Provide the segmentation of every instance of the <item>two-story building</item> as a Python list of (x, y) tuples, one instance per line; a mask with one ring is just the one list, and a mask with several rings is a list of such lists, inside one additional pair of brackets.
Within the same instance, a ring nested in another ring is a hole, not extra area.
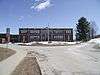
[(26, 42), (39, 41), (71, 41), (69, 42), (73, 41), (73, 29), (71, 28), (20, 28), (19, 31), (19, 36), (20, 42)]

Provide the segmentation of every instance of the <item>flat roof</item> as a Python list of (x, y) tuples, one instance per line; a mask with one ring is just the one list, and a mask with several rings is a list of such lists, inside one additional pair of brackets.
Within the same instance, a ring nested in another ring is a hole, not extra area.
[[(21, 29), (49, 29), (47, 28), (18, 28)], [(74, 28), (48, 28), (51, 29), (66, 29), (69, 30), (67, 29), (71, 30)]]

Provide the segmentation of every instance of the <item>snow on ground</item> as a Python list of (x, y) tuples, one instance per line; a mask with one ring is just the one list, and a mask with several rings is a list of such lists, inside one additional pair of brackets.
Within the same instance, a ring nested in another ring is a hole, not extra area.
[[(31, 51), (36, 58), (37, 58), (40, 68), (42, 72), (42, 75), (100, 75), (100, 51), (99, 51), (100, 49), (95, 49), (94, 46), (96, 43), (100, 42), (100, 39), (95, 39), (90, 41), (88, 43), (84, 43), (75, 45), (63, 46), (51, 46), (53, 47), (47, 46), (25, 46), (13, 45), (9, 45), (8, 47), (17, 51), (19, 53), (17, 53), (6, 60), (1, 62), (0, 63), (0, 75), (10, 75), (10, 72), (14, 71), (13, 70), (20, 61), (21, 59), (27, 54), (25, 53)], [(98, 41), (94, 43), (95, 40)], [(5, 47), (7, 47), (6, 44)], [(0, 46), (2, 46), (1, 44)]]
[(94, 42), (95, 43), (99, 43), (100, 45), (100, 38), (96, 38), (98, 39), (93, 39), (88, 42), (93, 43)]
[[(98, 73), (100, 72), (100, 53), (92, 53), (88, 51), (88, 53), (87, 53), (82, 50), (83, 51), (79, 50), (78, 49), (77, 47), (69, 48), (71, 47), (67, 48), (69, 47), (50, 47), (42, 48), (44, 47), (38, 48), (36, 46), (34, 50), (33, 48), (34, 52), (36, 50), (39, 54), (40, 52), (40, 57), (36, 57), (40, 59), (40, 61), (38, 61), (40, 66), (42, 70), (43, 75), (73, 75), (73, 73), (81, 72), (86, 73), (92, 73), (93, 71), (93, 74)], [(42, 57), (41, 54), (45, 56), (46, 57), (40, 58)], [(31, 48), (29, 49), (33, 50)], [(98, 56), (98, 57), (95, 56), (99, 55)], [(81, 74), (79, 75), (84, 75), (82, 74)], [(41, 48), (41, 52), (40, 50)], [(77, 73), (76, 75), (78, 75)]]
[(50, 41), (52, 42), (43, 41), (45, 42), (36, 42), (24, 43), (16, 43), (16, 45), (20, 44), (21, 45), (51, 45), (49, 46), (54, 45), (74, 45), (78, 43), (76, 42), (66, 42), (58, 41), (60, 42), (54, 41)]

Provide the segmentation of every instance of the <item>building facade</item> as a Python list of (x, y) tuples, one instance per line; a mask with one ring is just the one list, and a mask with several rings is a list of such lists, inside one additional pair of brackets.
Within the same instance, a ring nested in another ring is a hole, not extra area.
[(17, 34), (11, 34), (10, 37), (10, 42), (15, 43), (16, 43), (20, 42), (19, 37), (19, 35)]
[(20, 28), (19, 31), (19, 36), (20, 42), (26, 42), (39, 41), (69, 41), (69, 42), (73, 41), (73, 29), (71, 28)]
[(16, 34), (12, 35), (14, 34), (10, 34), (10, 28), (6, 28), (6, 33), (0, 33), (0, 43), (9, 43), (10, 42), (15, 43), (20, 42), (19, 37), (19, 35), (14, 35)]
[(11, 42), (14, 43), (20, 42), (19, 37), (19, 35), (14, 35), (10, 34), (9, 38), (6, 33), (0, 33), (0, 43), (7, 43)]
[(0, 33), (0, 43), (7, 43), (6, 40), (7, 40), (6, 35), (7, 34)]

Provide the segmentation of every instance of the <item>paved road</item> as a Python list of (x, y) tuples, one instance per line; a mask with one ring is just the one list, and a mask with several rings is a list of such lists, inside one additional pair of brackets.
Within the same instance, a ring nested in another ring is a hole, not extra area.
[[(29, 51), (33, 51), (33, 56), (36, 56), (38, 62), (41, 69), (42, 75), (100, 75), (100, 51), (95, 51), (91, 46), (87, 44), (82, 44), (84, 45), (71, 46), (67, 47), (69, 46), (59, 46), (49, 47), (33, 46), (29, 47), (28, 45), (28, 47), (14, 46), (10, 47), (13, 49), (17, 49), (18, 50), (18, 54), (15, 55), (11, 57), (3, 62), (0, 63), (0, 73), (1, 73), (0, 75), (9, 75), (9, 73), (11, 73), (16, 67), (23, 58), (26, 54), (25, 54), (26, 52), (25, 50)], [(24, 53), (25, 55), (23, 55)], [(3, 70), (2, 68), (3, 66)]]
[(35, 47), (37, 46), (31, 47), (25, 47), (29, 50), (34, 51), (37, 57), (39, 65), (40, 65), (41, 69), (43, 75), (100, 75), (100, 52), (95, 52), (95, 49), (93, 52), (93, 48), (90, 45), (86, 44), (81, 44), (83, 45), (71, 46), (62, 46), (46, 47)]

